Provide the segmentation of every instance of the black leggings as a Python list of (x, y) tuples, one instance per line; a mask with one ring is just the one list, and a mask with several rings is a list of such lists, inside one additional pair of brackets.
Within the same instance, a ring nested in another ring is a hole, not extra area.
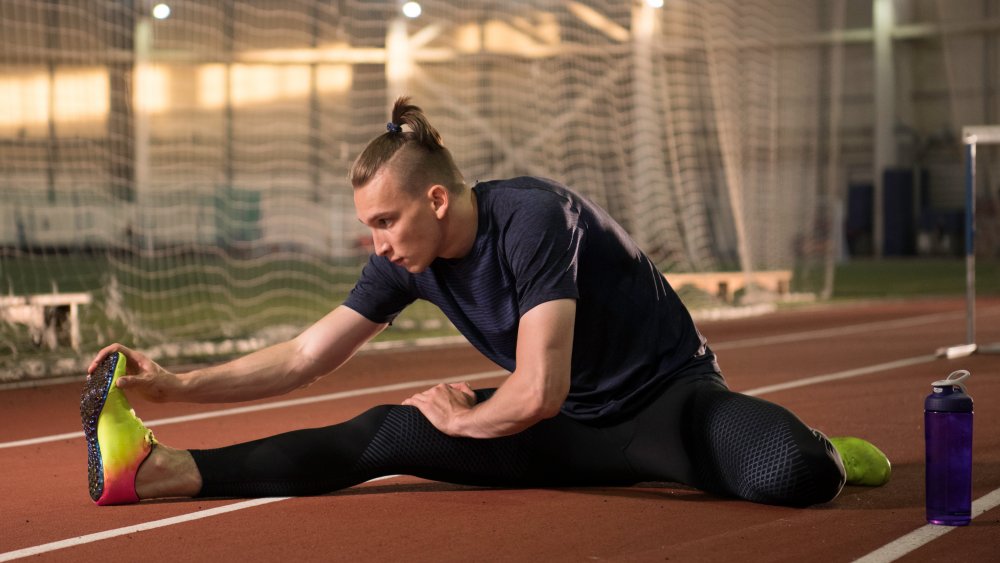
[[(646, 481), (667, 481), (687, 484), (712, 493), (771, 504), (805, 506), (835, 499), (844, 483), (844, 470), (835, 449), (822, 434), (809, 428), (786, 409), (766, 401), (729, 391), (717, 376), (703, 376), (676, 382), (634, 417), (607, 427), (591, 426), (561, 414), (541, 422), (516, 435), (492, 439), (452, 438), (438, 431), (415, 407), (385, 405), (376, 407), (347, 422), (322, 428), (300, 430), (218, 449), (190, 451), (204, 479), (200, 496), (294, 496), (322, 494), (386, 475), (406, 474), (428, 479), (468, 485), (522, 487), (628, 485)], [(476, 399), (487, 401), (493, 390), (479, 390)]]

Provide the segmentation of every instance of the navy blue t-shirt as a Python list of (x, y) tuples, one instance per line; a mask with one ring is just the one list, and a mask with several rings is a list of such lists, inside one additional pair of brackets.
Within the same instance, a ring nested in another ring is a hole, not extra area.
[(549, 180), (525, 177), (476, 184), (478, 228), (472, 251), (461, 259), (436, 259), (426, 271), (414, 275), (383, 257), (372, 255), (345, 304), (375, 323), (391, 322), (407, 305), (420, 298), (434, 303), (478, 350), (504, 369), (514, 371), (519, 318), (538, 304), (567, 297), (577, 301), (570, 390), (561, 412), (576, 419), (592, 421), (608, 420), (635, 411), (680, 373), (695, 370), (710, 372), (718, 369), (689, 313), (656, 267), (627, 234), (603, 209), (566, 187)]

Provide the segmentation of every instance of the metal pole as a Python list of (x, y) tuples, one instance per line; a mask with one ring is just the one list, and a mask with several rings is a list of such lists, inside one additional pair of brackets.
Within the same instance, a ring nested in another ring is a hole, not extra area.
[(975, 344), (975, 215), (975, 188), (976, 166), (976, 148), (977, 138), (974, 134), (966, 138), (966, 222), (965, 237), (966, 259), (967, 320), (967, 344)]
[[(628, 191), (631, 215), (628, 224), (629, 231), (641, 247), (651, 254), (653, 261), (662, 261), (664, 257), (658, 243), (659, 234), (648, 219), (651, 210), (658, 208), (654, 204), (657, 200), (656, 190), (665, 190), (668, 173), (661, 136), (661, 122), (657, 119), (655, 74), (653, 49), (656, 39), (657, 18), (653, 8), (645, 3), (636, 3), (632, 5), (631, 20), (631, 53), (633, 73), (631, 79), (631, 109), (634, 126), (634, 148), (631, 165), (635, 189)], [(672, 233), (676, 237), (670, 241), (683, 248), (683, 242), (678, 233)]]
[(896, 24), (896, 18), (893, 0), (874, 0), (873, 5), (874, 100), (875, 107), (873, 171), (873, 257), (882, 258), (884, 254), (885, 235), (884, 228), (885, 211), (884, 202), (884, 181), (886, 169), (896, 165), (897, 155), (894, 134), (896, 118), (895, 95), (895, 85), (896, 81), (893, 50), (894, 48), (892, 32)]
[(965, 357), (977, 352), (996, 353), (1000, 347), (992, 346), (988, 347), (988, 352), (975, 343), (975, 211), (976, 151), (977, 143), (1000, 144), (1000, 126), (965, 126), (962, 133), (963, 142), (966, 146), (965, 161), (966, 166), (965, 173), (966, 189), (965, 200), (965, 241), (966, 255), (967, 333), (965, 344), (937, 349), (937, 355), (951, 359)]
[(150, 170), (150, 111), (146, 97), (151, 87), (149, 83), (150, 62), (153, 42), (151, 19), (146, 11), (136, 17), (133, 40), (134, 62), (132, 77), (133, 147), (133, 192), (139, 217), (140, 233), (145, 242), (145, 250), (151, 257), (155, 247), (156, 226), (152, 208), (151, 196), (149, 188)]

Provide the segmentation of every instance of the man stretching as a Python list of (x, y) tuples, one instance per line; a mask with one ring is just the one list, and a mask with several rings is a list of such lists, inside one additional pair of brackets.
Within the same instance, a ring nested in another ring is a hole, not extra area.
[[(346, 301), (295, 338), (218, 366), (175, 375), (142, 354), (115, 343), (100, 351), (90, 367), (81, 409), (89, 449), (90, 493), (97, 504), (127, 503), (156, 497), (316, 495), (348, 487), (381, 475), (404, 474), (456, 483), (513, 487), (624, 485), (645, 481), (676, 481), (713, 493), (764, 503), (803, 506), (834, 500), (845, 483), (882, 484), (889, 478), (889, 462), (874, 446), (858, 439), (828, 439), (779, 405), (728, 390), (713, 352), (658, 269), (606, 212), (574, 191), (551, 180), (525, 177), (467, 185), (448, 150), (421, 110), (402, 97), (394, 105), (387, 131), (369, 142), (350, 170), (357, 216), (372, 232), (375, 251)], [(478, 350), (511, 373), (497, 389), (474, 390), (465, 384), (440, 384), (396, 405), (377, 406), (352, 419), (330, 427), (300, 430), (216, 449), (186, 450), (161, 445), (130, 410), (123, 391), (156, 401), (233, 402), (276, 396), (304, 386), (337, 369), (417, 298), (435, 303)]]

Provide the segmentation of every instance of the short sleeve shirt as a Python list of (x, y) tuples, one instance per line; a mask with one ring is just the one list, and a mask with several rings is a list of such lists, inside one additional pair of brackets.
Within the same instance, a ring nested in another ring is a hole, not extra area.
[(539, 304), (556, 299), (574, 299), (577, 305), (569, 393), (561, 412), (584, 421), (609, 420), (638, 410), (673, 378), (691, 368), (692, 361), (710, 355), (686, 308), (648, 257), (604, 210), (565, 186), (541, 178), (525, 177), (476, 184), (478, 231), (470, 254), (458, 259), (436, 259), (426, 271), (414, 275), (384, 258), (372, 255), (345, 304), (375, 323), (391, 322), (409, 303), (422, 298), (438, 306), (470, 343), (502, 368), (515, 370), (517, 333), (520, 317)]

